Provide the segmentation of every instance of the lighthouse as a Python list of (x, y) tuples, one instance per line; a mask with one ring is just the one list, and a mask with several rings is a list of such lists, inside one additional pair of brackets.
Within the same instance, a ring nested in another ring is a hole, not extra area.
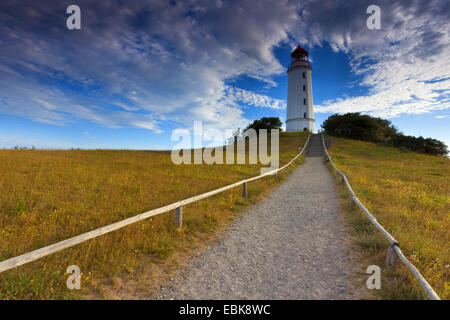
[(288, 76), (288, 89), (287, 102), (286, 125), (286, 131), (309, 131), (314, 132), (314, 118), (312, 92), (311, 77), (311, 73), (312, 69), (308, 59), (308, 51), (307, 51), (299, 45), (291, 54), (292, 61), (287, 70)]

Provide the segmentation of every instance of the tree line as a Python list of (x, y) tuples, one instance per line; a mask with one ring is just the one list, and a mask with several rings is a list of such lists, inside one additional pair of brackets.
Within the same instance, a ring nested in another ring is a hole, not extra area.
[(405, 148), (415, 152), (436, 155), (444, 156), (448, 154), (448, 150), (446, 144), (438, 140), (430, 138), (417, 137), (405, 135), (394, 127), (390, 121), (384, 119), (361, 114), (357, 112), (355, 113), (348, 113), (341, 115), (335, 114), (329, 117), (321, 126), (325, 133), (333, 136), (379, 143), (401, 148)]

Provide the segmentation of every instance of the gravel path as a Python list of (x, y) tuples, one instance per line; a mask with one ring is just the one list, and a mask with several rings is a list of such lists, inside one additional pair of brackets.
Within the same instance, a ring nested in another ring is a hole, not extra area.
[(358, 272), (358, 262), (355, 256), (348, 256), (351, 246), (349, 231), (338, 208), (337, 196), (332, 178), (320, 157), (307, 157), (305, 163), (297, 168), (280, 186), (261, 202), (253, 206), (232, 224), (218, 243), (206, 249), (189, 265), (180, 271), (155, 295), (155, 299), (353, 299), (358, 298), (358, 294), (352, 291), (354, 281), (348, 278)]

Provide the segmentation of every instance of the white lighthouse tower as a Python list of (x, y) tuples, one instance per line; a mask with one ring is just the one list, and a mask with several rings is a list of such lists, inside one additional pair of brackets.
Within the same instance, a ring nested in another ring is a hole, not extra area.
[(304, 131), (308, 130), (314, 133), (314, 118), (312, 92), (311, 77), (311, 73), (312, 69), (308, 59), (308, 52), (299, 45), (291, 54), (292, 61), (287, 71), (288, 75), (288, 92), (287, 103), (286, 126), (286, 131)]

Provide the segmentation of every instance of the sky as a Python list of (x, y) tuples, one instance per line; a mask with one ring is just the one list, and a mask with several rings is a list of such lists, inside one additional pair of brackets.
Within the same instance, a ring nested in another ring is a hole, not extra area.
[[(399, 1), (349, 0), (292, 1), (288, 0), (230, 1), (217, 0), (153, 1), (77, 1), (42, 0), (38, 1), (2, 0), (0, 4), (0, 148), (19, 146), (44, 148), (170, 149), (179, 142), (170, 140), (175, 129), (193, 129), (194, 121), (202, 121), (204, 129), (214, 128), (222, 131), (246, 127), (251, 121), (266, 116), (277, 116), (285, 121), (287, 90), (287, 67), (291, 61), (290, 54), (299, 43), (309, 51), (312, 65), (313, 102), (317, 129), (326, 118), (335, 113), (358, 112), (388, 119), (404, 134), (436, 138), (450, 145), (450, 0)], [(77, 4), (81, 10), (81, 30), (69, 30), (66, 25), (68, 5)], [(381, 11), (381, 29), (367, 28), (367, 6), (377, 4)]]

